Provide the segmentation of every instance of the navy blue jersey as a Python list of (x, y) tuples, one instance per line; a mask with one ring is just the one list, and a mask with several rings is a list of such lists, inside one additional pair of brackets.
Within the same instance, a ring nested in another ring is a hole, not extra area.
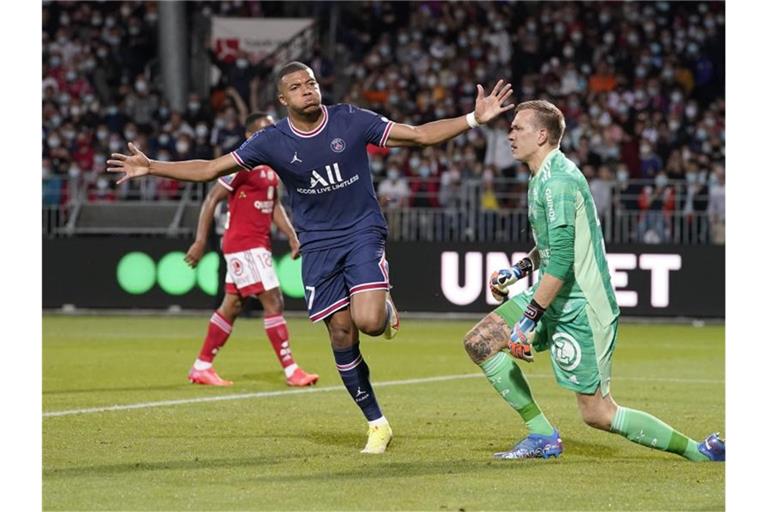
[(384, 147), (394, 123), (376, 113), (347, 104), (338, 104), (327, 107), (322, 105), (322, 123), (312, 132), (301, 132), (286, 118), (254, 134), (236, 150), (231, 153), (240, 166), (248, 171), (259, 165), (268, 165), (277, 172), (286, 188), (294, 226), (300, 240), (302, 252), (309, 252), (334, 246), (342, 239), (363, 231), (382, 230), (386, 233), (386, 224), (374, 190), (366, 147), (368, 143)]

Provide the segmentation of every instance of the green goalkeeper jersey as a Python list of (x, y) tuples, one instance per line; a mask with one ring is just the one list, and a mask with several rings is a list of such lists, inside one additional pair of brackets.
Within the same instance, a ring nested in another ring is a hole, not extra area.
[(565, 283), (548, 309), (547, 316), (563, 321), (583, 308), (585, 302), (602, 325), (608, 325), (620, 314), (611, 282), (607, 264), (603, 238), (598, 217), (588, 183), (578, 167), (557, 148), (547, 155), (539, 170), (529, 181), (528, 198), (528, 212), (536, 247), (540, 256), (540, 276), (547, 272)]

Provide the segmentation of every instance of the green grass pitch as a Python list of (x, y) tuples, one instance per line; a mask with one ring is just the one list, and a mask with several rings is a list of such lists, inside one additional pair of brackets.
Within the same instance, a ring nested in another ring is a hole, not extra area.
[[(500, 399), (463, 352), (462, 337), (474, 322), (405, 320), (398, 339), (392, 342), (364, 338), (362, 345), (383, 410), (393, 427), (394, 440), (385, 456), (362, 456), (367, 424), (340, 384), (324, 328), (301, 318), (288, 318), (293, 352), (300, 365), (321, 375), (318, 387), (307, 393), (285, 387), (281, 372), (258, 319), (239, 319), (228, 343), (215, 362), (221, 376), (236, 381), (233, 388), (212, 388), (187, 384), (185, 375), (200, 347), (208, 317), (43, 317), (43, 505), (46, 510), (679, 510), (721, 510), (725, 508), (724, 464), (689, 463), (681, 458), (635, 445), (620, 437), (591, 429), (580, 421), (573, 394), (555, 385), (546, 352), (524, 368), (540, 406), (561, 432), (566, 452), (557, 460), (494, 461), (490, 454), (509, 447), (525, 433), (519, 416)], [(714, 430), (724, 433), (724, 330), (723, 326), (621, 325), (614, 361), (612, 391), (618, 403), (650, 412), (697, 440)], [(103, 411), (98, 408), (133, 404), (137, 407)], [(84, 410), (78, 414), (51, 415)]]

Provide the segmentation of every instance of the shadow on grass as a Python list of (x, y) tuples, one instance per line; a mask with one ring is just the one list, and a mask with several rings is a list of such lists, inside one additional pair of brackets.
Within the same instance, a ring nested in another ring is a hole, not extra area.
[[(315, 481), (375, 479), (486, 472), (497, 473), (511, 469), (512, 465), (495, 463), (489, 460), (410, 461), (406, 462), (391, 461), (385, 458), (367, 456), (353, 452), (356, 460), (346, 456), (340, 456), (347, 464), (355, 466), (341, 471), (330, 471), (332, 455), (324, 456), (329, 460), (329, 464), (315, 470), (309, 474), (294, 474), (290, 477), (292, 481)], [(81, 466), (43, 470), (43, 479), (58, 479), (85, 478), (135, 474), (148, 472), (181, 470), (188, 471), (226, 469), (230, 470), (234, 468), (243, 469), (264, 467), (283, 463), (289, 460), (301, 460), (318, 459), (318, 454), (284, 457), (266, 456), (260, 457), (178, 460)], [(284, 483), (286, 476), (281, 474), (252, 475), (248, 478), (253, 482), (274, 483)]]
[(77, 466), (58, 469), (48, 469), (43, 471), (43, 478), (61, 478), (84, 477), (104, 476), (153, 471), (178, 470), (191, 470), (230, 469), (234, 467), (242, 468), (256, 466), (264, 466), (282, 462), (289, 459), (306, 458), (298, 455), (291, 457), (279, 457), (272, 456), (237, 458), (226, 458), (214, 459), (196, 458), (192, 460), (176, 460), (152, 462), (140, 462), (113, 464), (107, 464), (87, 466)]
[[(305, 474), (293, 473), (290, 480), (307, 482), (320, 481), (399, 478), (457, 474), (487, 474), (489, 478), (496, 478), (511, 471), (527, 471), (540, 464), (559, 465), (564, 464), (595, 463), (595, 458), (602, 459), (610, 465), (636, 464), (640, 461), (655, 459), (659, 462), (658, 453), (650, 452), (643, 456), (616, 458), (616, 449), (592, 443), (584, 443), (569, 439), (564, 440), (567, 446), (565, 456), (574, 455), (566, 461), (562, 459), (511, 461), (493, 460), (491, 456), (495, 449), (484, 446), (475, 450), (482, 454), (477, 457), (459, 458), (447, 456), (443, 459), (436, 453), (425, 454), (432, 460), (396, 460), (403, 457), (420, 457), (419, 454), (400, 452), (395, 443), (385, 456), (367, 456), (356, 453), (364, 442), (364, 436), (354, 432), (325, 432), (316, 431), (303, 435), (304, 439), (318, 445), (318, 451), (280, 455), (270, 455), (249, 457), (211, 458), (199, 457), (194, 459), (90, 465), (43, 470), (43, 478), (50, 479), (85, 478), (137, 474), (149, 472), (183, 470), (188, 471), (226, 469), (256, 470), (268, 466), (281, 465), (290, 461), (314, 462), (315, 466), (304, 464), (302, 470)], [(283, 483), (285, 479), (284, 471), (280, 470), (267, 474), (254, 474), (249, 477), (252, 482), (273, 483)], [(343, 453), (328, 449), (329, 445), (343, 448)], [(341, 471), (331, 471), (337, 465), (346, 466)], [(317, 461), (328, 461), (318, 468)], [(677, 462), (676, 458), (669, 458), (669, 462)]]
[[(573, 438), (568, 438), (561, 436), (564, 448), (564, 453), (582, 456), (604, 458), (609, 459), (614, 457), (621, 451), (617, 448), (596, 443), (579, 441)], [(613, 434), (605, 433), (606, 438), (607, 437)]]

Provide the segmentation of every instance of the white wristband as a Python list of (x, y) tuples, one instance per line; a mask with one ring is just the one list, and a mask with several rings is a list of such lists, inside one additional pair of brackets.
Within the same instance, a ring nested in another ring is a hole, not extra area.
[(474, 111), (470, 113), (468, 113), (465, 117), (466, 121), (470, 128), (475, 128), (479, 126), (479, 124), (475, 116), (475, 112)]

